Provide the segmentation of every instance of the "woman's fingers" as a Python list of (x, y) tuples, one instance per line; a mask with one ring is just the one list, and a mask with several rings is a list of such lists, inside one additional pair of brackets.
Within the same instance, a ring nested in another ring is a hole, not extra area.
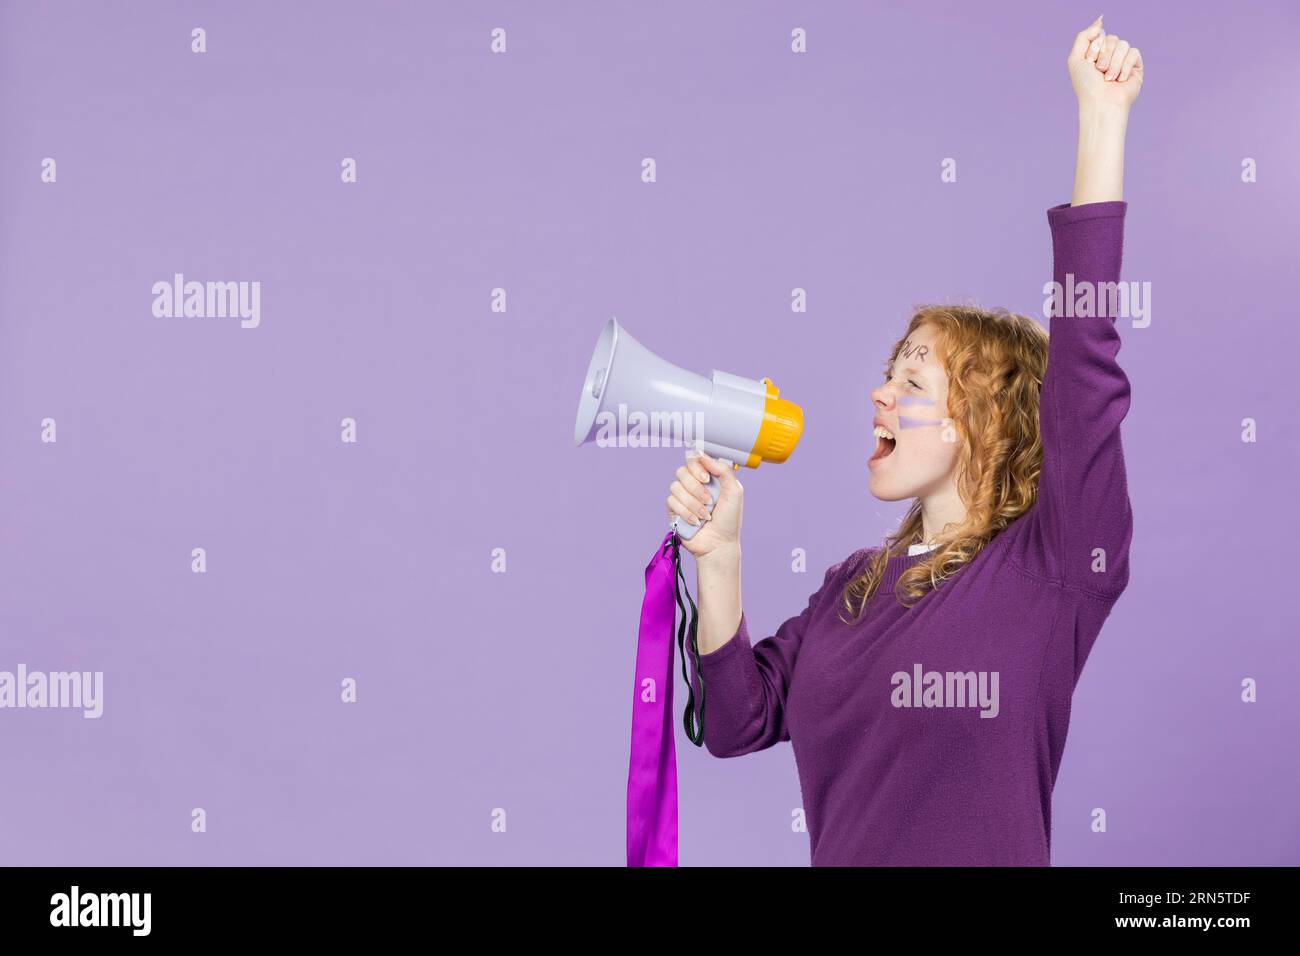
[(1076, 36), (1071, 52), (1071, 57), (1083, 57), (1089, 49), (1090, 45), (1095, 38), (1105, 33), (1102, 24), (1102, 17), (1098, 17), (1095, 21), (1078, 34)]
[(689, 508), (685, 506), (673, 495), (669, 495), (666, 500), (667, 516), (671, 519), (675, 517), (679, 517), (689, 523), (697, 525), (702, 523)]
[(685, 491), (705, 504), (712, 504), (713, 500), (711, 494), (701, 481), (694, 476), (685, 465), (677, 469), (675, 485), (680, 485)]
[(687, 454), (685, 467), (689, 469), (690, 474), (703, 483), (709, 482), (709, 474), (699, 454), (693, 455)]
[(667, 499), (668, 509), (671, 514), (679, 515), (697, 524), (701, 523), (710, 516), (706, 507), (698, 499), (683, 490), (678, 483), (674, 483), (672, 493)]
[(1105, 71), (1105, 79), (1109, 81), (1117, 80), (1130, 47), (1127, 41), (1120, 39), (1111, 53), (1108, 65)]
[(1109, 35), (1103, 38), (1101, 45), (1101, 49), (1095, 64), (1098, 70), (1104, 72), (1108, 69), (1113, 53), (1119, 40), (1117, 36), (1113, 35)]
[(670, 488), (671, 494), (693, 513), (703, 518), (707, 518), (710, 513), (709, 509), (713, 501), (706, 491), (704, 500), (684, 487), (680, 481), (675, 481)]
[(703, 460), (710, 474), (718, 479), (720, 489), (725, 490), (728, 494), (737, 495), (741, 494), (743, 490), (735, 474), (734, 467), (710, 456), (705, 456)]
[(1141, 73), (1141, 57), (1139, 49), (1135, 47), (1131, 47), (1125, 57), (1124, 62), (1118, 77), (1118, 81), (1122, 82), (1127, 80), (1131, 76), (1135, 70)]
[(1095, 64), (1103, 48), (1106, 38), (1104, 31), (1092, 39), (1085, 54), (1085, 60)]

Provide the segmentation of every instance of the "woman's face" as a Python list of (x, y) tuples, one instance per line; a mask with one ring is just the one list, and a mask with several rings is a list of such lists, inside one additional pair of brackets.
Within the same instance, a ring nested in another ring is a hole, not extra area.
[(895, 439), (891, 441), (873, 438), (869, 462), (871, 494), (880, 499), (891, 501), (930, 495), (950, 489), (958, 458), (958, 447), (955, 426), (947, 417), (948, 377), (939, 359), (937, 338), (933, 326), (921, 325), (910, 334), (887, 375), (887, 380), (871, 392), (873, 416)]

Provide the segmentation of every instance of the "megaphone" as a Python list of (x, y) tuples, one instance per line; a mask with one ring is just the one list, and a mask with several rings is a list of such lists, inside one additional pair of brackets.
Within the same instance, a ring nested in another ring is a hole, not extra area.
[[(575, 445), (583, 445), (611, 432), (623, 444), (629, 427), (648, 426), (650, 443), (660, 443), (657, 428), (677, 431), (666, 443), (694, 446), (734, 468), (756, 468), (763, 462), (784, 463), (802, 435), (803, 415), (800, 406), (779, 397), (779, 391), (769, 378), (754, 380), (713, 369), (709, 378), (673, 365), (646, 349), (612, 318), (603, 327), (592, 356), (581, 391), (575, 427)], [(673, 519), (680, 538), (689, 540), (702, 527)], [(707, 487), (715, 504), (720, 491), (719, 478), (711, 476)]]

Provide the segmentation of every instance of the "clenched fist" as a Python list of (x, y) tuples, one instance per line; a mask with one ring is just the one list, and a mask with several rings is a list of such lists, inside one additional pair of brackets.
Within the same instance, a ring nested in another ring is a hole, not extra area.
[(1102, 17), (1098, 18), (1076, 36), (1068, 58), (1068, 65), (1073, 87), (1081, 107), (1092, 105), (1126, 108), (1134, 102), (1140, 92), (1144, 73), (1142, 57), (1139, 49), (1114, 35), (1107, 35), (1102, 24)]

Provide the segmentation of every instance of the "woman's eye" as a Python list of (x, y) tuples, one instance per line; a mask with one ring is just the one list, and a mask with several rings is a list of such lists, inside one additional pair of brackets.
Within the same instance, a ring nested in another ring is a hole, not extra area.
[(911, 384), (919, 390), (921, 387), (919, 384), (912, 380), (909, 380), (909, 384)]

